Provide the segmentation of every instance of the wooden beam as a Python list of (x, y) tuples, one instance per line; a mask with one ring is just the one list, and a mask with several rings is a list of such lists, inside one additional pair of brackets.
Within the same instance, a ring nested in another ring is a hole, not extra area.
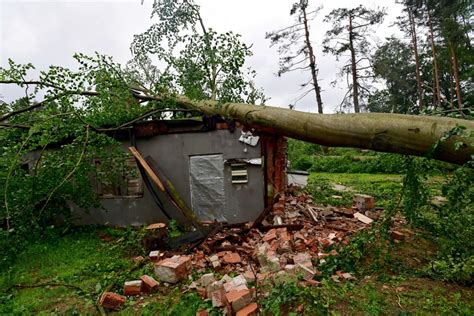
[(163, 184), (158, 177), (153, 171), (151, 168), (142, 156), (134, 146), (128, 148), (129, 150), (132, 154), (137, 160), (139, 164), (143, 167), (145, 171), (151, 179), (158, 187), (162, 192), (165, 192), (165, 188)]

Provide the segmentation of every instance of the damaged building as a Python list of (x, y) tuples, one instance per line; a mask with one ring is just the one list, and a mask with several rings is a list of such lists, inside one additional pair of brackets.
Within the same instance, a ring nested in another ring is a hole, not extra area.
[(134, 156), (125, 162), (130, 171), (125, 176), (121, 185), (113, 187), (97, 182), (97, 192), (101, 197), (101, 208), (95, 208), (85, 212), (73, 207), (73, 214), (78, 223), (118, 226), (140, 225), (158, 222), (166, 222), (173, 219), (184, 226), (194, 219), (200, 222), (214, 222), (240, 223), (255, 220), (267, 206), (272, 205), (275, 193), (284, 189), (286, 184), (285, 170), (286, 166), (286, 139), (269, 131), (254, 127), (244, 127), (241, 123), (215, 118), (206, 118), (202, 120), (190, 119), (173, 119), (144, 121), (114, 133), (114, 137), (122, 142), (125, 151), (130, 150)]

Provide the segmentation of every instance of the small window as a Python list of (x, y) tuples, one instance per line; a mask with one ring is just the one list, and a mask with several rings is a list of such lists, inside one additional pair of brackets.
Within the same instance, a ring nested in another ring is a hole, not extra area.
[(238, 184), (247, 183), (248, 181), (248, 177), (247, 164), (245, 163), (239, 163), (237, 164), (231, 164), (231, 169), (232, 183), (234, 184)]
[(103, 168), (101, 160), (96, 158), (94, 161), (97, 173), (96, 188), (96, 192), (103, 198), (134, 198), (143, 196), (143, 182), (135, 158), (132, 157), (125, 159), (122, 166), (119, 170), (115, 169), (111, 173), (109, 168)]

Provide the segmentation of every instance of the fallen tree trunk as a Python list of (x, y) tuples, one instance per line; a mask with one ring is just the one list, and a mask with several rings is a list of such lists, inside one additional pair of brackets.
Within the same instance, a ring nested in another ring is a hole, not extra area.
[[(429, 156), (436, 159), (457, 164), (463, 164), (470, 160), (474, 152), (474, 138), (471, 134), (474, 129), (474, 121), (442, 117), (376, 113), (342, 114), (316, 114), (269, 106), (261, 106), (237, 103), (230, 103), (220, 104), (214, 101), (194, 101), (184, 97), (177, 97), (177, 103), (188, 108), (196, 109), (208, 115), (219, 115), (237, 120), (246, 125), (267, 128), (273, 132), (293, 138), (326, 146), (337, 147), (352, 147), (377, 151), (422, 156)], [(449, 133), (453, 133), (454, 129), (460, 126), (465, 127), (465, 135), (455, 135), (447, 137)], [(437, 143), (436, 150), (432, 150)]]

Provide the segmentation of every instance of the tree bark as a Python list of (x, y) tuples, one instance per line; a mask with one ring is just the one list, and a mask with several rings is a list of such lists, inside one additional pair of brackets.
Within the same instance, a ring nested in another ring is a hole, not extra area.
[(432, 19), (430, 11), (428, 9), (428, 21), (430, 33), (432, 52), (433, 64), (434, 86), (434, 90), (435, 88), (434, 94), (435, 98), (434, 99), (434, 107), (435, 109), (440, 105), (441, 101), (441, 93), (439, 75), (439, 70), (437, 60), (437, 53), (436, 46), (434, 40), (434, 34), (432, 22)]
[(359, 100), (358, 82), (357, 75), (357, 69), (356, 62), (355, 49), (353, 43), (353, 39), (354, 35), (353, 34), (352, 15), (349, 15), (349, 48), (351, 55), (351, 69), (353, 85), (352, 90), (353, 88), (353, 101), (354, 109), (355, 113), (360, 113)]
[[(182, 106), (195, 109), (209, 115), (219, 115), (237, 120), (246, 125), (262, 128), (281, 135), (326, 146), (337, 147), (351, 147), (386, 152), (423, 156), (429, 155), (436, 159), (458, 164), (465, 164), (474, 154), (474, 136), (452, 136), (447, 141), (440, 143), (436, 151), (431, 153), (433, 146), (448, 132), (458, 126), (465, 126), (467, 130), (467, 135), (474, 130), (474, 122), (467, 120), (438, 117), (377, 113), (351, 114), (320, 114), (310, 113), (269, 106), (260, 106), (237, 103), (227, 103), (221, 104), (211, 101), (192, 101), (185, 97), (178, 97), (177, 102)], [(455, 150), (454, 142), (463, 142), (460, 150)]]
[(408, 8), (409, 21), (410, 25), (410, 30), (412, 41), (414, 56), (415, 58), (416, 76), (418, 94), (418, 98), (419, 110), (421, 111), (423, 107), (423, 85), (421, 80), (420, 71), (420, 63), (417, 44), (416, 28), (413, 14), (410, 8)]
[(449, 44), (450, 48), (451, 55), (452, 61), (453, 73), (455, 81), (455, 85), (456, 89), (455, 88), (456, 93), (458, 108), (459, 112), (464, 116), (462, 112), (462, 102), (461, 91), (459, 75), (459, 69), (457, 57), (455, 50), (452, 43)]
[(308, 22), (306, 12), (306, 8), (302, 8), (303, 16), (303, 20), (305, 31), (305, 41), (309, 56), (311, 74), (314, 88), (316, 96), (316, 100), (318, 109), (318, 113), (323, 114), (323, 105), (321, 95), (321, 89), (319, 85), (317, 77), (316, 60), (313, 48), (311, 42), (310, 42)]

